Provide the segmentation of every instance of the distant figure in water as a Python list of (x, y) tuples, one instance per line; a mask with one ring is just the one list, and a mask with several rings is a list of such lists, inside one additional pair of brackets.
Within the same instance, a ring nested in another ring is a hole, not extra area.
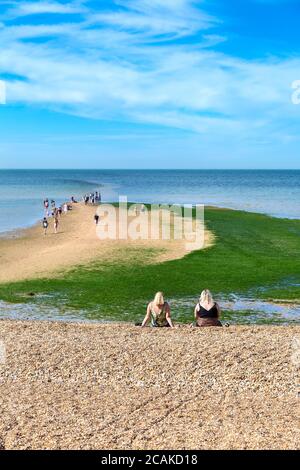
[(98, 225), (99, 221), (99, 215), (97, 214), (95, 214), (94, 219), (96, 225)]
[(147, 308), (147, 312), (141, 326), (144, 327), (151, 321), (151, 327), (169, 327), (174, 328), (171, 318), (170, 306), (164, 299), (163, 292), (157, 292), (153, 301), (148, 304)]
[(201, 327), (222, 326), (220, 321), (221, 311), (219, 306), (213, 299), (212, 295), (210, 291), (206, 289), (202, 291), (199, 301), (195, 308), (194, 313), (196, 321), (196, 326)]
[(48, 226), (49, 225), (46, 217), (44, 217), (43, 222), (44, 235), (46, 236), (47, 232)]
[(56, 235), (58, 231), (59, 221), (57, 215), (55, 215), (54, 220), (54, 232)]

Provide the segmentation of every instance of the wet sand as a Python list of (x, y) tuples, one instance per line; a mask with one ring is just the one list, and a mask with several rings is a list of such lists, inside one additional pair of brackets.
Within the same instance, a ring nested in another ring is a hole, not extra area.
[(192, 329), (183, 326), (174, 330), (166, 329), (141, 329), (130, 325), (72, 324), (48, 322), (32, 322), (0, 321), (1, 356), (0, 365), (1, 410), (0, 431), (0, 447), (8, 449), (299, 449), (299, 404), (300, 326), (281, 327), (243, 327)]
[[(51, 277), (79, 265), (101, 260), (115, 260), (126, 259), (130, 256), (138, 255), (142, 249), (155, 249), (152, 260), (149, 256), (145, 262), (161, 262), (181, 258), (188, 253), (185, 240), (175, 240), (173, 236), (168, 240), (151, 240), (100, 240), (97, 235), (95, 225), (93, 220), (97, 207), (79, 203), (73, 205), (73, 210), (64, 215), (60, 218), (59, 233), (53, 234), (53, 220), (49, 218), (49, 227), (47, 236), (43, 235), (42, 223), (22, 231), (14, 237), (0, 238), (0, 261), (1, 265), (0, 276), (0, 283), (43, 277)], [(205, 229), (205, 247), (210, 246), (214, 241), (214, 235)], [(131, 215), (128, 219), (129, 223), (135, 218)], [(119, 215), (117, 210), (117, 222)], [(149, 234), (151, 225), (149, 223)]]

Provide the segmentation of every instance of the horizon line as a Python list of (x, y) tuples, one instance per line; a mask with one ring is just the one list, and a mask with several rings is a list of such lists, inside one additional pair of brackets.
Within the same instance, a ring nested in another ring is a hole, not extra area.
[(75, 168), (77, 167), (71, 168), (1, 168), (0, 166), (0, 171), (71, 171), (133, 171), (300, 171), (300, 168)]

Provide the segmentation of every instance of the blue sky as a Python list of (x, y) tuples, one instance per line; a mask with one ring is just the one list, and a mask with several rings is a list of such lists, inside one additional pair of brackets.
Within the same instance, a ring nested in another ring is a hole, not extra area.
[(95, 1), (73, 0), (26, 1), (4, 0), (0, 4), (0, 80), (5, 81), (7, 103), (0, 106), (0, 168), (299, 168), (300, 130), (300, 106), (292, 103), (292, 83), (300, 78), (300, 0), (105, 0)]

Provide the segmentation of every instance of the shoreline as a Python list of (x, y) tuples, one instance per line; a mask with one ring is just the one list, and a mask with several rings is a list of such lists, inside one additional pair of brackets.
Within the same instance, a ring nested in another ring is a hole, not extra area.
[[(298, 430), (298, 411), (299, 364), (296, 347), (300, 332), (300, 327), (245, 327), (194, 329), (183, 327), (173, 330), (147, 328), (143, 330), (129, 325), (102, 325), (14, 321), (0, 321), (0, 338), (6, 349), (5, 359), (0, 365), (1, 402), (0, 444), (3, 449), (108, 449), (116, 450), (147, 449), (299, 449)], [(194, 355), (200, 349), (210, 352), (206, 355)]]
[[(227, 206), (223, 206), (208, 204), (204, 204), (205, 209), (211, 209), (228, 211), (245, 213), (246, 214), (259, 215), (273, 219), (279, 220), (298, 221), (300, 220), (300, 216), (298, 217), (277, 216), (264, 212), (247, 211), (246, 209), (240, 209), (233, 207)], [(16, 227), (10, 230), (8, 230), (1, 232), (0, 230), (0, 241), (3, 240), (17, 239), (26, 236), (26, 232), (32, 229), (39, 227), (43, 217), (42, 215), (41, 218), (36, 220), (21, 227)], [(148, 206), (155, 203), (147, 202), (143, 203), (136, 201), (137, 202), (128, 201), (128, 205), (139, 204), (144, 204)], [(103, 201), (102, 205), (110, 204), (114, 205), (118, 203), (115, 201)], [(95, 209), (99, 206), (97, 205), (90, 205), (87, 207), (92, 207)], [(185, 205), (181, 203), (180, 203), (174, 205), (182, 207)], [(82, 200), (76, 203), (82, 206)], [(192, 204), (192, 208), (196, 207), (196, 204)], [(49, 221), (53, 218), (48, 217)]]
[[(154, 328), (149, 324), (143, 328), (139, 325), (134, 325), (131, 321), (109, 320), (94, 320), (90, 319), (86, 321), (80, 319), (76, 320), (50, 319), (20, 319), (0, 318), (0, 327), (7, 324), (27, 326), (43, 324), (47, 327), (55, 327), (62, 328), (68, 326), (93, 327), (98, 328), (105, 327), (126, 329), (138, 332), (144, 332), (146, 331), (155, 333), (156, 331), (167, 332), (182, 331), (201, 332), (220, 332), (224, 331), (233, 332), (241, 332), (244, 330), (269, 329), (294, 330), (300, 333), (300, 324), (254, 324), (234, 324), (227, 326), (223, 325), (223, 327), (191, 327), (189, 323), (179, 323), (175, 322), (175, 328)], [(1, 329), (0, 331), (0, 339), (1, 337)]]
[[(231, 302), (218, 297), (218, 302), (221, 308), (222, 312), (221, 322), (223, 327), (242, 326), (252, 325), (253, 326), (259, 326), (270, 325), (278, 327), (291, 326), (298, 326), (300, 323), (300, 302), (298, 298), (293, 301), (274, 300), (264, 301), (253, 300), (252, 315), (256, 314), (256, 320), (252, 321), (243, 316), (243, 311), (251, 306), (248, 299), (239, 299), (237, 309)], [(122, 324), (132, 326), (137, 322), (119, 318), (92, 318), (90, 313), (86, 310), (77, 310), (43, 304), (40, 303), (40, 298), (32, 293), (27, 296), (27, 303), (23, 297), (23, 302), (18, 304), (7, 302), (0, 300), (0, 321), (44, 321), (64, 323), (110, 324), (115, 325)], [(180, 328), (189, 325), (193, 320), (192, 316), (184, 321), (173, 319), (174, 325)], [(174, 299), (168, 299), (172, 310), (175, 308)], [(191, 313), (197, 300), (195, 297), (191, 303)], [(266, 321), (269, 315), (273, 315), (273, 320)], [(281, 319), (276, 318), (275, 312), (281, 316)], [(242, 309), (243, 302), (246, 303)], [(228, 310), (230, 314), (228, 317)]]
[[(260, 215), (280, 220), (299, 221), (300, 217), (290, 217), (281, 215), (276, 215), (265, 212), (247, 211), (249, 210), (234, 207), (219, 205), (213, 205), (210, 203), (206, 204), (203, 204), (205, 208), (209, 209), (224, 210), (229, 210), (235, 212), (241, 212), (243, 213)], [(0, 239), (7, 239), (18, 238), (23, 235), (23, 232), (31, 229), (39, 225), (40, 220), (44, 217), (41, 217), (41, 219), (37, 219), (33, 222), (32, 222), (20, 227), (16, 227), (9, 230), (4, 231), (0, 231)], [(109, 204), (116, 204), (116, 201), (102, 201), (102, 205)], [(137, 202), (128, 201), (128, 205), (135, 204), (141, 204), (141, 202), (135, 201)], [(146, 205), (157, 204), (152, 202), (142, 202)], [(185, 205), (182, 203), (174, 204), (182, 207)], [(82, 204), (81, 200), (77, 204)], [(195, 207), (196, 203), (191, 206)], [(94, 207), (97, 208), (96, 204)], [(173, 204), (167, 203), (171, 205)]]

